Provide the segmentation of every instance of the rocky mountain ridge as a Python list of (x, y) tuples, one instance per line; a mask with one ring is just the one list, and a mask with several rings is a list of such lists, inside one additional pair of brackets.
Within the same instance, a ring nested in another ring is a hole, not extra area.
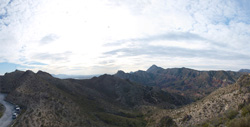
[(139, 85), (110, 75), (104, 75), (86, 80), (82, 80), (70, 79), (64, 80), (52, 77), (49, 73), (39, 71), (36, 73), (29, 71), (24, 72), (20, 71), (16, 71), (11, 73), (6, 73), (4, 76), (0, 77), (0, 91), (8, 94), (6, 100), (14, 104), (20, 105), (24, 112), (16, 119), (13, 125), (14, 127), (23, 126), (29, 127), (48, 126), (46, 127), (59, 126), (66, 127), (71, 126), (78, 127), (76, 126), (96, 127), (101, 126), (105, 127), (128, 126), (145, 126), (146, 122), (138, 111), (134, 111), (134, 108), (139, 107), (143, 105), (156, 106), (163, 108), (175, 108), (189, 103), (189, 100), (182, 96), (165, 92), (157, 88)]
[[(31, 71), (17, 71), (0, 76), (0, 92), (4, 92), (8, 94), (6, 100), (14, 104), (20, 105), (22, 109), (21, 115), (17, 118), (13, 124), (14, 127), (24, 126), (31, 127), (47, 127), (60, 126), (65, 127), (69, 126), (80, 127), (121, 127), (167, 127), (172, 126), (174, 127), (211, 125), (216, 126), (226, 126), (230, 127), (235, 124), (238, 119), (248, 117), (248, 112), (250, 117), (250, 76), (228, 71), (213, 71), (205, 72), (184, 68), (164, 69), (154, 65), (146, 71), (139, 71), (129, 74), (119, 71), (118, 73), (128, 76), (128, 79), (122, 79), (114, 75), (103, 75), (89, 79), (82, 80), (72, 79), (62, 79), (54, 78), (51, 74), (41, 71), (35, 73)], [(175, 92), (166, 92), (161, 89), (166, 87), (156, 86), (150, 86), (150, 83), (166, 83), (161, 86), (169, 86), (173, 88), (174, 85), (180, 85), (179, 83), (184, 81), (183, 88), (186, 85), (191, 85), (190, 90), (202, 90), (212, 88), (215, 90), (210, 94), (204, 95), (205, 97), (190, 104), (191, 100)], [(148, 83), (146, 86), (141, 83), (135, 83), (129, 79), (135, 79), (142, 82)], [(202, 80), (206, 87), (196, 87)], [(215, 118), (220, 120), (220, 122), (213, 121)], [(236, 78), (241, 75), (239, 79)], [(218, 82), (213, 81), (218, 80)]]
[(128, 79), (131, 81), (139, 83), (148, 86), (157, 86), (164, 90), (169, 92), (174, 93), (182, 94), (183, 96), (187, 96), (195, 100), (202, 98), (206, 96), (218, 88), (223, 87), (236, 82), (236, 80), (244, 73), (229, 71), (200, 71), (187, 68), (174, 68), (164, 69), (155, 65), (153, 65), (146, 71), (138, 71), (131, 73), (126, 73), (122, 71), (118, 71), (115, 75), (117, 77), (124, 79)]

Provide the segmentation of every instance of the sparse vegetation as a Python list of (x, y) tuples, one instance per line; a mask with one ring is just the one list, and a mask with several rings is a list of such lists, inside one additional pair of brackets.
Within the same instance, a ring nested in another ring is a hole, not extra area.
[[(239, 120), (244, 121), (249, 115), (250, 117), (249, 93), (249, 89), (243, 87), (248, 86), (244, 84), (246, 83), (250, 83), (250, 82), (246, 82), (244, 78), (236, 82), (236, 84), (221, 88), (215, 91), (206, 97), (200, 100), (189, 105), (187, 105), (178, 109), (170, 110), (160, 111), (155, 113), (154, 117), (151, 117), (152, 119), (157, 118), (155, 121), (159, 120), (160, 119), (156, 117), (159, 117), (161, 118), (165, 116), (171, 116), (178, 126), (188, 126), (192, 127), (194, 126), (201, 127), (205, 126), (212, 127), (217, 127), (221, 126), (232, 125), (238, 121)], [(240, 82), (244, 80), (244, 83)], [(244, 122), (242, 123), (246, 124), (248, 123)], [(241, 91), (239, 90), (244, 89)], [(192, 117), (188, 116), (191, 115)]]
[(250, 104), (249, 104), (245, 106), (241, 109), (242, 113), (241, 111), (242, 116), (244, 116), (249, 115), (250, 111)]
[[(97, 117), (104, 122), (110, 125), (112, 125), (122, 127), (145, 127), (146, 123), (146, 121), (141, 117), (139, 117), (131, 118), (118, 115), (116, 115), (108, 113), (100, 113), (96, 114)], [(129, 116), (131, 116), (130, 114)]]
[(229, 122), (227, 126), (230, 127), (249, 127), (250, 125), (250, 116), (246, 117), (244, 117), (233, 119), (233, 120)]
[(233, 110), (228, 110), (225, 114), (227, 118), (231, 120), (235, 118), (238, 113), (238, 112), (239, 111), (235, 110), (231, 109)]
[(0, 102), (0, 118), (1, 118), (3, 114), (5, 109), (4, 107)]
[(159, 122), (157, 127), (177, 127), (176, 123), (174, 122), (172, 118), (168, 116), (163, 116), (165, 117), (161, 118), (160, 122)]

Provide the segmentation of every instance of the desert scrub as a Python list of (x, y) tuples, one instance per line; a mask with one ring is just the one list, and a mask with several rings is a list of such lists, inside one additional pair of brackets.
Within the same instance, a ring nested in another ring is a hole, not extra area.
[(241, 109), (242, 113), (241, 111), (242, 116), (245, 116), (249, 114), (250, 112), (250, 104), (249, 104), (245, 106)]
[(126, 117), (113, 114), (107, 113), (97, 113), (96, 116), (105, 123), (110, 125), (122, 127), (145, 127), (146, 125), (146, 120), (145, 122), (142, 118), (138, 117), (134, 118), (130, 118)]
[(158, 124), (157, 127), (177, 127), (176, 123), (175, 123), (171, 117), (167, 116), (166, 116), (162, 118)]
[(210, 124), (208, 123), (204, 123), (200, 126), (203, 127), (210, 127)]
[(231, 120), (235, 118), (238, 114), (238, 111), (236, 110), (231, 110), (233, 109), (229, 110), (225, 113), (225, 114), (227, 118)]
[(238, 105), (238, 110), (240, 110), (247, 104), (244, 103), (242, 103)]
[(249, 127), (250, 125), (250, 116), (246, 117), (243, 117), (234, 119), (230, 121), (227, 125), (229, 127)]
[[(218, 127), (222, 124), (228, 121), (229, 119), (225, 117), (221, 116), (222, 117), (217, 117), (213, 118), (210, 120), (206, 121), (201, 124), (196, 125), (193, 127)], [(189, 126), (192, 127), (194, 126)]]

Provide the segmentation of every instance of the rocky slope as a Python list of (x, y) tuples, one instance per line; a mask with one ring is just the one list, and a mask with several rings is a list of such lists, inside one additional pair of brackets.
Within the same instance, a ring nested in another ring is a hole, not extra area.
[(14, 127), (24, 126), (29, 127), (41, 127), (39, 126), (48, 127), (58, 126), (65, 127), (71, 126), (78, 127), (97, 127), (101, 126), (103, 127), (130, 126), (135, 127), (146, 126), (147, 121), (145, 120), (143, 115), (135, 109), (141, 106), (154, 106), (162, 108), (175, 108), (189, 103), (190, 101), (182, 96), (165, 92), (157, 88), (139, 85), (110, 75), (104, 75), (86, 80), (80, 80), (70, 79), (64, 80), (55, 78), (45, 72), (40, 71), (36, 73), (29, 71), (24, 72), (18, 71), (6, 74), (0, 78), (0, 91), (8, 93), (6, 100), (14, 104), (20, 105), (22, 109), (22, 113), (13, 124)]
[(16, 70), (16, 71), (11, 73), (7, 73), (3, 76), (0, 76), (0, 91), (3, 93), (7, 93), (14, 90), (14, 89), (18, 87), (18, 85), (17, 81), (24, 72), (22, 71)]
[(149, 86), (158, 86), (162, 89), (172, 93), (176, 93), (181, 94), (185, 96), (187, 96), (195, 100), (202, 98), (206, 96), (218, 88), (232, 84), (236, 82), (236, 81), (243, 73), (228, 71), (199, 71), (191, 69), (185, 68), (176, 68), (164, 69), (155, 65), (153, 65), (146, 71), (137, 71), (133, 73), (124, 73), (123, 71), (119, 71), (114, 75), (117, 77), (124, 79), (128, 79), (134, 82)]
[(14, 126), (32, 126), (36, 127), (41, 126), (79, 126), (82, 124), (87, 124), (86, 119), (80, 119), (85, 118), (85, 114), (82, 114), (80, 106), (76, 104), (72, 98), (66, 93), (58, 89), (54, 86), (43, 80), (30, 71), (27, 71), (19, 78), (17, 82), (19, 82), (18, 87), (9, 93), (6, 99), (8, 101), (21, 106), (25, 112), (21, 115), (19, 117), (15, 122)]
[[(150, 127), (154, 127), (158, 125), (164, 124), (166, 117), (173, 121), (174, 125), (182, 127), (183, 126), (231, 126), (232, 124), (230, 120), (237, 118), (238, 119), (243, 115), (242, 110), (244, 106), (249, 104), (250, 100), (250, 75), (244, 75), (233, 85), (226, 86), (215, 91), (208, 96), (201, 100), (181, 108), (176, 109), (172, 110), (168, 110), (154, 109), (152, 114), (148, 117), (148, 121), (152, 122), (147, 124)], [(249, 106), (246, 109), (248, 114), (250, 111)], [(237, 120), (233, 121), (236, 122)], [(250, 124), (246, 125), (249, 126)]]

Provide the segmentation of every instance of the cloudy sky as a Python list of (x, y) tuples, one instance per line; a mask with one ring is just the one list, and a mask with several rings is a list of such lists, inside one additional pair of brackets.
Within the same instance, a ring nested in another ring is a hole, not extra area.
[(0, 74), (18, 69), (23, 70), (29, 69), (34, 71), (41, 70), (56, 74), (79, 74), (86, 75), (91, 74), (114, 73), (118, 70), (123, 70), (127, 72), (139, 70), (145, 70), (153, 64), (166, 68), (179, 67), (186, 67), (201, 70), (232, 70), (236, 71), (242, 68), (250, 68), (250, 0), (0, 0)]

